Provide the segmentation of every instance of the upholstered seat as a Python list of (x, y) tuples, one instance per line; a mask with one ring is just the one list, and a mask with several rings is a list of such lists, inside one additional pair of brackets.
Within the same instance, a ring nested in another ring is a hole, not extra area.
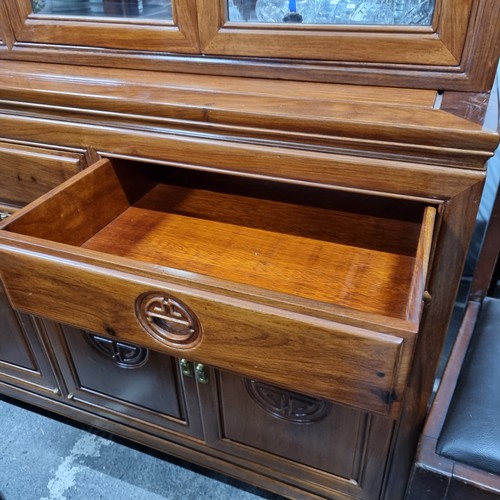
[(500, 299), (487, 297), (484, 301), (468, 352), (436, 447), (437, 453), (448, 458), (500, 476)]
[(417, 453), (407, 491), (407, 500), (500, 500), (500, 301), (498, 297), (500, 237), (500, 192), (496, 185), (496, 194), (487, 228), (483, 239), (460, 327), (421, 436)]

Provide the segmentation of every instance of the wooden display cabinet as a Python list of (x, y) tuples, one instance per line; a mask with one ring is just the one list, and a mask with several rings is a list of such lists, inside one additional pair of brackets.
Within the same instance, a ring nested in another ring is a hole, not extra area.
[(14, 213), (0, 223), (0, 262), (3, 348), (0, 352), (0, 391), (293, 498), (402, 499), (418, 437), (426, 412), (482, 189), (485, 165), (498, 143), (494, 77), (499, 51), (500, 4), (495, 0), (437, 0), (423, 24), (342, 25), (335, 22), (269, 23), (255, 16), (262, 3), (179, 0), (151, 18), (128, 5), (92, 2), (75, 12), (72, 1), (34, 4), (27, 0), (6, 0), (0, 6), (0, 205)]

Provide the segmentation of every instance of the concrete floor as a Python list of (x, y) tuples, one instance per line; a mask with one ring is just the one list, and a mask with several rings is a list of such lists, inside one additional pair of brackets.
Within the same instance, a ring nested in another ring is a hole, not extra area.
[(104, 433), (75, 425), (64, 419), (53, 419), (44, 412), (39, 413), (22, 406), (7, 398), (0, 397), (0, 499), (13, 500), (208, 500), (278, 500), (282, 498), (173, 458), (130, 444)]

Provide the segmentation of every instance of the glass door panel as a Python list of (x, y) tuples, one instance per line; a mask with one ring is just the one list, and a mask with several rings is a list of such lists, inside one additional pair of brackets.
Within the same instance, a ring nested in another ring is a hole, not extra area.
[(205, 0), (199, 3), (198, 21), (201, 33), (202, 51), (207, 54), (313, 60), (348, 63), (396, 64), (458, 67), (464, 45), (468, 23), (473, 14), (474, 0)]
[(171, 0), (31, 0), (33, 13), (43, 15), (71, 16), (124, 18), (141, 19), (172, 20), (172, 5)]
[(279, 23), (326, 24), (347, 25), (408, 25), (431, 26), (435, 5), (435, 0), (228, 0), (228, 20), (234, 22)]
[(4, 0), (7, 4), (14, 29), (16, 42), (24, 42), (84, 47), (93, 47), (117, 49), (176, 53), (198, 53), (200, 49), (196, 13), (196, 0)]

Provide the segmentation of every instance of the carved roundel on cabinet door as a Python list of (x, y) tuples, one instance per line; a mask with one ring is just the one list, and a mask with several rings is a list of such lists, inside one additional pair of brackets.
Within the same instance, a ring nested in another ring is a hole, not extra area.
[(105, 356), (110, 359), (122, 368), (138, 368), (144, 366), (148, 359), (149, 353), (148, 349), (133, 345), (109, 339), (92, 334), (86, 333), (87, 340), (92, 347)]
[(177, 298), (158, 292), (142, 294), (137, 300), (136, 305), (136, 313), (139, 321), (147, 333), (148, 333), (157, 340), (175, 347), (188, 348), (192, 347), (201, 340), (201, 326), (194, 312), (185, 304)]
[(262, 408), (273, 416), (293, 423), (302, 424), (307, 424), (315, 422), (323, 418), (329, 413), (331, 406), (327, 401), (315, 398), (291, 391), (281, 389), (277, 387), (250, 379), (246, 379), (245, 384), (248, 392), (254, 401)]

